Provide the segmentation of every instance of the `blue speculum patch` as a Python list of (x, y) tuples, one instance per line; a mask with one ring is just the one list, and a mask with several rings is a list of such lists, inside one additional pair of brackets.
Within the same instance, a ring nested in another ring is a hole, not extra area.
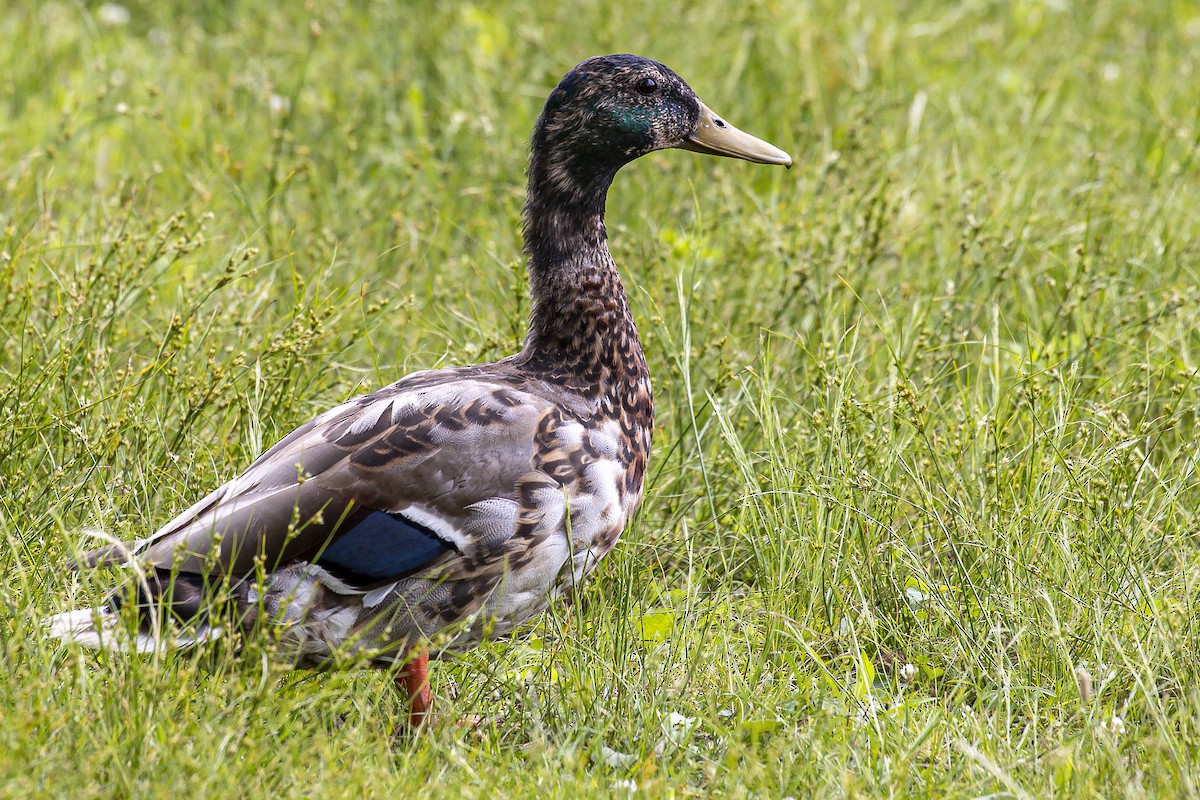
[(444, 554), (451, 551), (452, 547), (429, 531), (397, 514), (374, 511), (352, 528), (343, 532), (324, 550), (314, 563), (350, 581), (366, 583), (393, 579), (426, 566)]

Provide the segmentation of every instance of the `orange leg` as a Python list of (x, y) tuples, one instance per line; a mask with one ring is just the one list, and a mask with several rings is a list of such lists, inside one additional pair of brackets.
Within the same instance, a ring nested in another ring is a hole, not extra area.
[(409, 706), (408, 728), (415, 731), (431, 716), (432, 702), (432, 693), (428, 678), (428, 663), (429, 655), (428, 648), (422, 648), (419, 654), (404, 664), (395, 674), (395, 683), (405, 696)]

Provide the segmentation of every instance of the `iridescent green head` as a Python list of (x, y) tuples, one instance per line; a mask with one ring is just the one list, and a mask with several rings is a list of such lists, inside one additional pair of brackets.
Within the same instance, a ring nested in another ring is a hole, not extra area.
[(658, 62), (632, 55), (610, 55), (587, 59), (569, 72), (550, 95), (536, 127), (532, 143), (535, 169), (545, 170), (547, 179), (564, 172), (614, 172), (622, 165), (646, 153), (665, 148), (678, 148), (791, 167), (791, 158), (782, 151), (731, 126), (705, 106), (687, 84), (675, 72)]

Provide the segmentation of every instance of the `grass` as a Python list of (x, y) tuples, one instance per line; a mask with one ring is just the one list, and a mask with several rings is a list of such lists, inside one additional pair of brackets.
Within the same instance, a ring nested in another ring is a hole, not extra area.
[[(832, 3), (669, 3), (275, 4), (248, 2), (13, 5), (0, 23), (0, 579), (0, 795), (11, 796), (647, 796), (1193, 797), (1200, 793), (1200, 667), (1197, 432), (1200, 203), (1200, 14), (1186, 1)], [(109, 577), (67, 574), (61, 566), (90, 526), (127, 540), (157, 527), (315, 412), (414, 370), (501, 357), (519, 347), (528, 309), (518, 234), (527, 136), (549, 88), (579, 59), (611, 50), (643, 53), (674, 66), (715, 110), (795, 154), (792, 172), (675, 152), (648, 157), (617, 177), (608, 223), (655, 378), (659, 423), (646, 499), (636, 521), (574, 605), (554, 608), (524, 635), (436, 666), (433, 688), (446, 719), (482, 712), (491, 720), (474, 732), (445, 723), (409, 743), (390, 740), (402, 711), (385, 675), (287, 673), (254, 650), (239, 661), (222, 651), (149, 659), (77, 651), (42, 636), (45, 615), (99, 598)]]

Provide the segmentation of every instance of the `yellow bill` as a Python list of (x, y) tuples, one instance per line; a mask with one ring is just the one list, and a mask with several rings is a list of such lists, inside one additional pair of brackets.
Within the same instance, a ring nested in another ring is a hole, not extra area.
[(699, 119), (695, 132), (684, 141), (679, 147), (686, 150), (715, 155), (738, 158), (757, 163), (780, 165), (790, 168), (793, 160), (787, 153), (768, 143), (736, 128), (726, 122), (701, 102)]

